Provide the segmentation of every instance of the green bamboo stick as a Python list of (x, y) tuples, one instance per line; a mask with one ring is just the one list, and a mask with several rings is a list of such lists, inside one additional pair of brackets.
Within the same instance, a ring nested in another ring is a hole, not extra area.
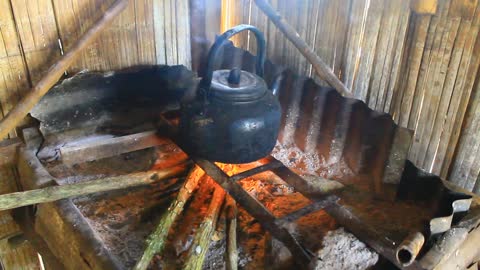
[(189, 199), (197, 186), (199, 181), (205, 174), (201, 169), (195, 166), (187, 177), (184, 185), (180, 190), (175, 201), (172, 202), (167, 211), (162, 217), (159, 223), (153, 233), (151, 233), (147, 239), (147, 246), (142, 256), (135, 266), (134, 270), (146, 270), (154, 255), (163, 251), (167, 238), (168, 233), (177, 216), (182, 212), (185, 204)]

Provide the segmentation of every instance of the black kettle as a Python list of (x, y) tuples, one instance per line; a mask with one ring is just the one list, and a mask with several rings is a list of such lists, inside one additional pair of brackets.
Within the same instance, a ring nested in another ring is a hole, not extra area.
[[(246, 163), (254, 161), (266, 156), (271, 152), (276, 142), (280, 125), (281, 108), (278, 100), (268, 88), (263, 78), (263, 72), (266, 53), (264, 36), (258, 29), (250, 25), (238, 25), (219, 36), (209, 51), (206, 73), (200, 82), (197, 90), (195, 99), (191, 102), (182, 105), (180, 113), (179, 134), (182, 147), (188, 153), (194, 156), (212, 161), (216, 161), (224, 163)], [(256, 74), (251, 73), (237, 68), (230, 70), (219, 70), (213, 71), (215, 60), (220, 49), (233, 35), (247, 30), (251, 31), (256, 35), (258, 53), (256, 64)]]

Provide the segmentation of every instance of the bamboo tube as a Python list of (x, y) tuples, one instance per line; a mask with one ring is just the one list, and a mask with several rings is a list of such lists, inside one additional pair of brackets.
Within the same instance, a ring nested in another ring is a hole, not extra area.
[(108, 177), (90, 181), (73, 184), (65, 185), (52, 186), (40, 189), (31, 190), (0, 195), (0, 211), (41, 203), (45, 203), (67, 198), (80, 196), (95, 193), (122, 189), (131, 187), (144, 185), (152, 183), (158, 180), (163, 179), (177, 175), (184, 171), (185, 171), (185, 165), (171, 168), (153, 171), (135, 173), (119, 176)]
[(407, 236), (407, 237), (399, 246), (396, 251), (396, 258), (398, 263), (405, 267), (409, 266), (414, 262), (422, 247), (425, 242), (425, 238), (422, 233), (416, 232)]
[(159, 223), (153, 233), (151, 233), (147, 239), (147, 246), (142, 256), (135, 266), (134, 270), (146, 270), (151, 260), (156, 253), (161, 253), (164, 248), (169, 230), (176, 218), (183, 210), (184, 205), (189, 199), (197, 186), (199, 181), (206, 173), (198, 167), (196, 166), (188, 175), (184, 185), (180, 190), (175, 201), (172, 202), (167, 211), (162, 217)]
[(215, 230), (216, 225), (220, 210), (226, 193), (221, 186), (215, 185), (215, 189), (212, 200), (210, 204), (205, 218), (197, 231), (188, 255), (183, 269), (188, 270), (201, 270), (203, 265), (204, 260), (213, 234)]
[(227, 211), (227, 223), (228, 221), (227, 230), (228, 230), (227, 237), (227, 270), (237, 270), (238, 266), (238, 261), (237, 238), (237, 217), (238, 211), (235, 200), (232, 197), (228, 196), (227, 201), (228, 208)]
[(273, 23), (274, 25), (278, 27), (283, 34), (289, 39), (300, 52), (303, 56), (304, 55), (314, 68), (317, 74), (328, 83), (344, 96), (349, 97), (353, 96), (348, 89), (337, 77), (333, 72), (331, 68), (326, 64), (322, 60), (308, 45), (300, 36), (292, 26), (284, 19), (269, 5), (267, 1), (263, 0), (255, 0), (256, 5), (260, 8)]
[(75, 60), (79, 56), (81, 51), (89, 45), (101, 32), (104, 28), (110, 24), (117, 15), (127, 7), (128, 0), (117, 0), (90, 29), (88, 29), (85, 33), (75, 44), (58, 62), (51, 66), (45, 75), (28, 93), (0, 122), (0, 139), (5, 138), (11, 130), (15, 128), (18, 124), (38, 102), (55, 84), (59, 80), (66, 70)]

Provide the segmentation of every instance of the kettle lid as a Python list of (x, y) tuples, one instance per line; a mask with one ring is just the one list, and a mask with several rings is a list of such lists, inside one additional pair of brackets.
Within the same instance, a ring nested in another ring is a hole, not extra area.
[(233, 69), (231, 70), (217, 70), (213, 72), (210, 88), (210, 97), (228, 101), (252, 101), (260, 98), (264, 96), (268, 90), (265, 81), (258, 75), (238, 69)]

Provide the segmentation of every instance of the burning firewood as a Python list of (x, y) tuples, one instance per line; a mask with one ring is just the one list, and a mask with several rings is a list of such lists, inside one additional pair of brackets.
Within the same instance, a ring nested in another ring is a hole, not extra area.
[(237, 236), (237, 216), (238, 212), (235, 200), (234, 201), (232, 197), (228, 196), (227, 201), (227, 214), (228, 224), (227, 229), (228, 227), (227, 242), (227, 259), (226, 263), (227, 267), (227, 270), (237, 270), (238, 262)]
[(214, 193), (206, 215), (204, 220), (200, 226), (196, 234), (191, 247), (185, 264), (183, 269), (192, 270), (198, 270), (202, 269), (203, 263), (216, 226), (217, 221), (225, 196), (226, 192), (220, 186), (216, 185)]
[(154, 255), (163, 251), (167, 238), (168, 233), (177, 216), (183, 211), (184, 206), (191, 196), (196, 188), (200, 179), (202, 179), (205, 174), (202, 170), (197, 167), (194, 167), (187, 177), (186, 182), (180, 190), (175, 201), (172, 202), (169, 207), (167, 212), (162, 217), (158, 225), (152, 234), (147, 238), (147, 246), (142, 256), (136, 265), (134, 269), (139, 270), (147, 269), (150, 262)]

